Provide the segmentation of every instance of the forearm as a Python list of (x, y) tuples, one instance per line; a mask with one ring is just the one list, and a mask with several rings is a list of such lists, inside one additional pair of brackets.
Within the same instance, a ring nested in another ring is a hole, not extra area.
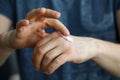
[(10, 40), (9, 39), (11, 31), (7, 31), (9, 32), (2, 33), (0, 36), (0, 64), (1, 66), (12, 52), (13, 51), (15, 50), (9, 47), (9, 42)]
[(93, 58), (94, 61), (103, 68), (109, 72), (113, 75), (120, 77), (120, 45), (115, 43), (107, 42), (108, 41), (97, 40), (96, 43), (96, 48), (97, 56)]
[(5, 16), (1, 14), (0, 15), (0, 65), (2, 65), (8, 57), (13, 50), (13, 49), (8, 48), (8, 45), (7, 47), (8, 43), (8, 31), (12, 23), (10, 19)]

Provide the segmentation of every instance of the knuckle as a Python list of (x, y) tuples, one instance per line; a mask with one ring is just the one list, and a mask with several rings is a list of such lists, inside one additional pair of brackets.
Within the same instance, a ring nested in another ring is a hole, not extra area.
[(56, 59), (53, 64), (55, 65), (53, 66), (59, 65), (61, 63), (61, 59), (59, 58), (60, 59)]
[(39, 47), (38, 52), (40, 55), (44, 55), (44, 52), (42, 48), (40, 48)]
[(39, 41), (36, 43), (36, 47), (37, 49), (40, 48), (40, 47), (43, 42), (41, 41), (43, 40)]
[(60, 37), (58, 37), (57, 36), (56, 41), (60, 41), (58, 42), (63, 43), (63, 39)]
[(48, 61), (52, 59), (50, 55), (45, 55), (45, 59), (48, 60)]
[(40, 47), (39, 41), (36, 46), (37, 49), (41, 48)]
[(26, 22), (26, 20), (24, 19), (22, 20), (21, 20), (18, 22), (17, 22), (16, 26), (21, 26), (25, 24)]
[(50, 36), (51, 39), (56, 39), (60, 36), (57, 32), (53, 32)]

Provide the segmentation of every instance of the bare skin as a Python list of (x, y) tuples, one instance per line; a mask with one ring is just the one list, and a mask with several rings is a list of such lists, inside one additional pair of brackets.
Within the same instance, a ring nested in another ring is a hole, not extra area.
[[(25, 20), (22, 20), (17, 23), (17, 28), (13, 30), (8, 31), (8, 26), (0, 26), (3, 27), (7, 27), (5, 30), (7, 31), (4, 31), (1, 30), (0, 39), (0, 49), (1, 47), (0, 52), (1, 52), (0, 57), (1, 55), (0, 60), (0, 64), (2, 64), (7, 58), (11, 53), (11, 51), (13, 51), (15, 49), (25, 48), (34, 47), (34, 46), (38, 40), (42, 39), (44, 36), (48, 35), (45, 31), (44, 29), (48, 27), (48, 26), (55, 29), (59, 31), (63, 34), (65, 35), (69, 35), (69, 31), (68, 30), (61, 22), (56, 19), (60, 17), (60, 13), (56, 11), (44, 8), (39, 8), (41, 9), (35, 9), (28, 13)], [(11, 21), (8, 19), (6, 17), (6, 21), (8, 20)], [(4, 17), (3, 15), (2, 17)], [(8, 23), (4, 23), (6, 24)], [(1, 21), (2, 23), (2, 20)]]
[(46, 37), (42, 40), (38, 42), (36, 46), (34, 51), (32, 61), (33, 59), (33, 64), (34, 64), (36, 69), (38, 70), (40, 69), (44, 72), (48, 74), (49, 74), (53, 73), (56, 69), (62, 65), (67, 62), (82, 63), (94, 57), (95, 57), (96, 54), (94, 50), (97, 49), (92, 46), (95, 46), (95, 41), (90, 38), (84, 37), (70, 36), (75, 40), (72, 43), (66, 40), (62, 37), (61, 37), (60, 33), (55, 32), (50, 35)]
[[(48, 74), (50, 74), (52, 73), (62, 65), (67, 62), (80, 63), (82, 63), (91, 59), (92, 60), (94, 61), (103, 68), (112, 74), (116, 76), (120, 77), (120, 45), (118, 44), (105, 41), (99, 40), (94, 38), (86, 37), (71, 36), (74, 40), (75, 41), (71, 43), (64, 39), (59, 33), (56, 32), (46, 36), (36, 43), (35, 50), (34, 49), (32, 60), (34, 65), (36, 69), (40, 69), (44, 72)], [(120, 17), (119, 19), (120, 12), (118, 12), (117, 15), (118, 20), (117, 18), (118, 24), (119, 22), (120, 24)], [(18, 30), (19, 31), (25, 32), (23, 31), (26, 30), (22, 27), (18, 28)], [(37, 19), (33, 19), (31, 20), (29, 19), (32, 24), (35, 24), (33, 23), (34, 21), (38, 22)], [(40, 31), (43, 33), (44, 33), (44, 30)], [(3, 56), (1, 60), (5, 60), (3, 58)], [(61, 24), (62, 23), (58, 23), (57, 25)], [(47, 21), (48, 20), (42, 19), (43, 20)], [(4, 53), (4, 49), (2, 49), (3, 51)], [(2, 43), (1, 40), (0, 43)], [(55, 21), (58, 22), (60, 21)], [(120, 26), (119, 24), (117, 25)], [(108, 63), (110, 64), (105, 64)], [(23, 47), (22, 45), (21, 47)], [(30, 45), (29, 47), (31, 47)], [(48, 21), (49, 23), (49, 20)], [(6, 59), (6, 56), (5, 57)]]
[[(45, 73), (47, 74), (51, 74), (62, 65), (67, 62), (71, 62), (80, 64), (81, 63), (85, 62), (89, 60), (92, 60), (104, 69), (109, 72), (113, 75), (119, 77), (120, 77), (120, 46), (119, 44), (110, 42), (97, 39), (88, 37), (71, 36), (71, 37), (75, 40), (71, 43), (63, 38), (59, 33), (55, 32), (50, 35), (46, 37), (37, 43), (35, 48), (33, 54), (32, 60), (36, 70), (41, 70)], [(119, 26), (120, 20), (120, 11), (118, 11), (116, 15), (118, 15), (117, 16), (118, 30), (120, 26), (120, 24)]]

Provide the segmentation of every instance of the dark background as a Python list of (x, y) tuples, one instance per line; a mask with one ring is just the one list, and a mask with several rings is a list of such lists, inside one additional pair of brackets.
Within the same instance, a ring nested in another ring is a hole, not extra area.
[(18, 67), (16, 53), (15, 52), (11, 55), (10, 55), (6, 62), (0, 67), (0, 80), (9, 80), (10, 77), (15, 74), (19, 74), (19, 68)]

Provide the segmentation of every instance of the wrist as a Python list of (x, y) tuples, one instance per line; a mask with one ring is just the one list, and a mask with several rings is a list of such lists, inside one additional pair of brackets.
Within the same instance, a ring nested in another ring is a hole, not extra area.
[[(89, 37), (77, 37), (71, 36), (74, 40), (72, 44), (75, 45), (73, 44), (78, 45), (78, 47), (83, 49), (83, 50), (82, 54), (84, 52), (86, 55), (88, 59), (92, 59), (97, 56), (98, 56), (99, 52), (98, 48), (99, 50), (98, 46), (99, 47), (97, 43), (99, 42), (97, 39)], [(77, 51), (79, 52), (77, 53), (81, 53), (81, 49)], [(86, 58), (86, 57), (85, 56), (85, 58)]]
[(99, 49), (100, 51), (100, 47), (99, 42), (100, 44), (99, 40), (95, 39), (96, 38), (86, 37), (86, 42), (89, 42), (86, 44), (88, 44), (87, 48), (88, 50), (86, 51), (90, 53), (88, 53), (91, 60), (92, 59), (93, 59), (97, 57), (100, 53)]
[(94, 58), (93, 56), (93, 59), (95, 62), (100, 59), (101, 56), (102, 58), (102, 54), (103, 56), (105, 52), (106, 54), (106, 49), (109, 49), (107, 48), (108, 46), (105, 41), (99, 40), (97, 38), (94, 44), (95, 44), (95, 50), (96, 54)]
[(10, 47), (11, 45), (11, 39), (13, 30), (12, 32), (12, 30), (5, 33), (2, 33), (0, 36), (0, 48), (7, 51), (13, 51), (14, 49)]

